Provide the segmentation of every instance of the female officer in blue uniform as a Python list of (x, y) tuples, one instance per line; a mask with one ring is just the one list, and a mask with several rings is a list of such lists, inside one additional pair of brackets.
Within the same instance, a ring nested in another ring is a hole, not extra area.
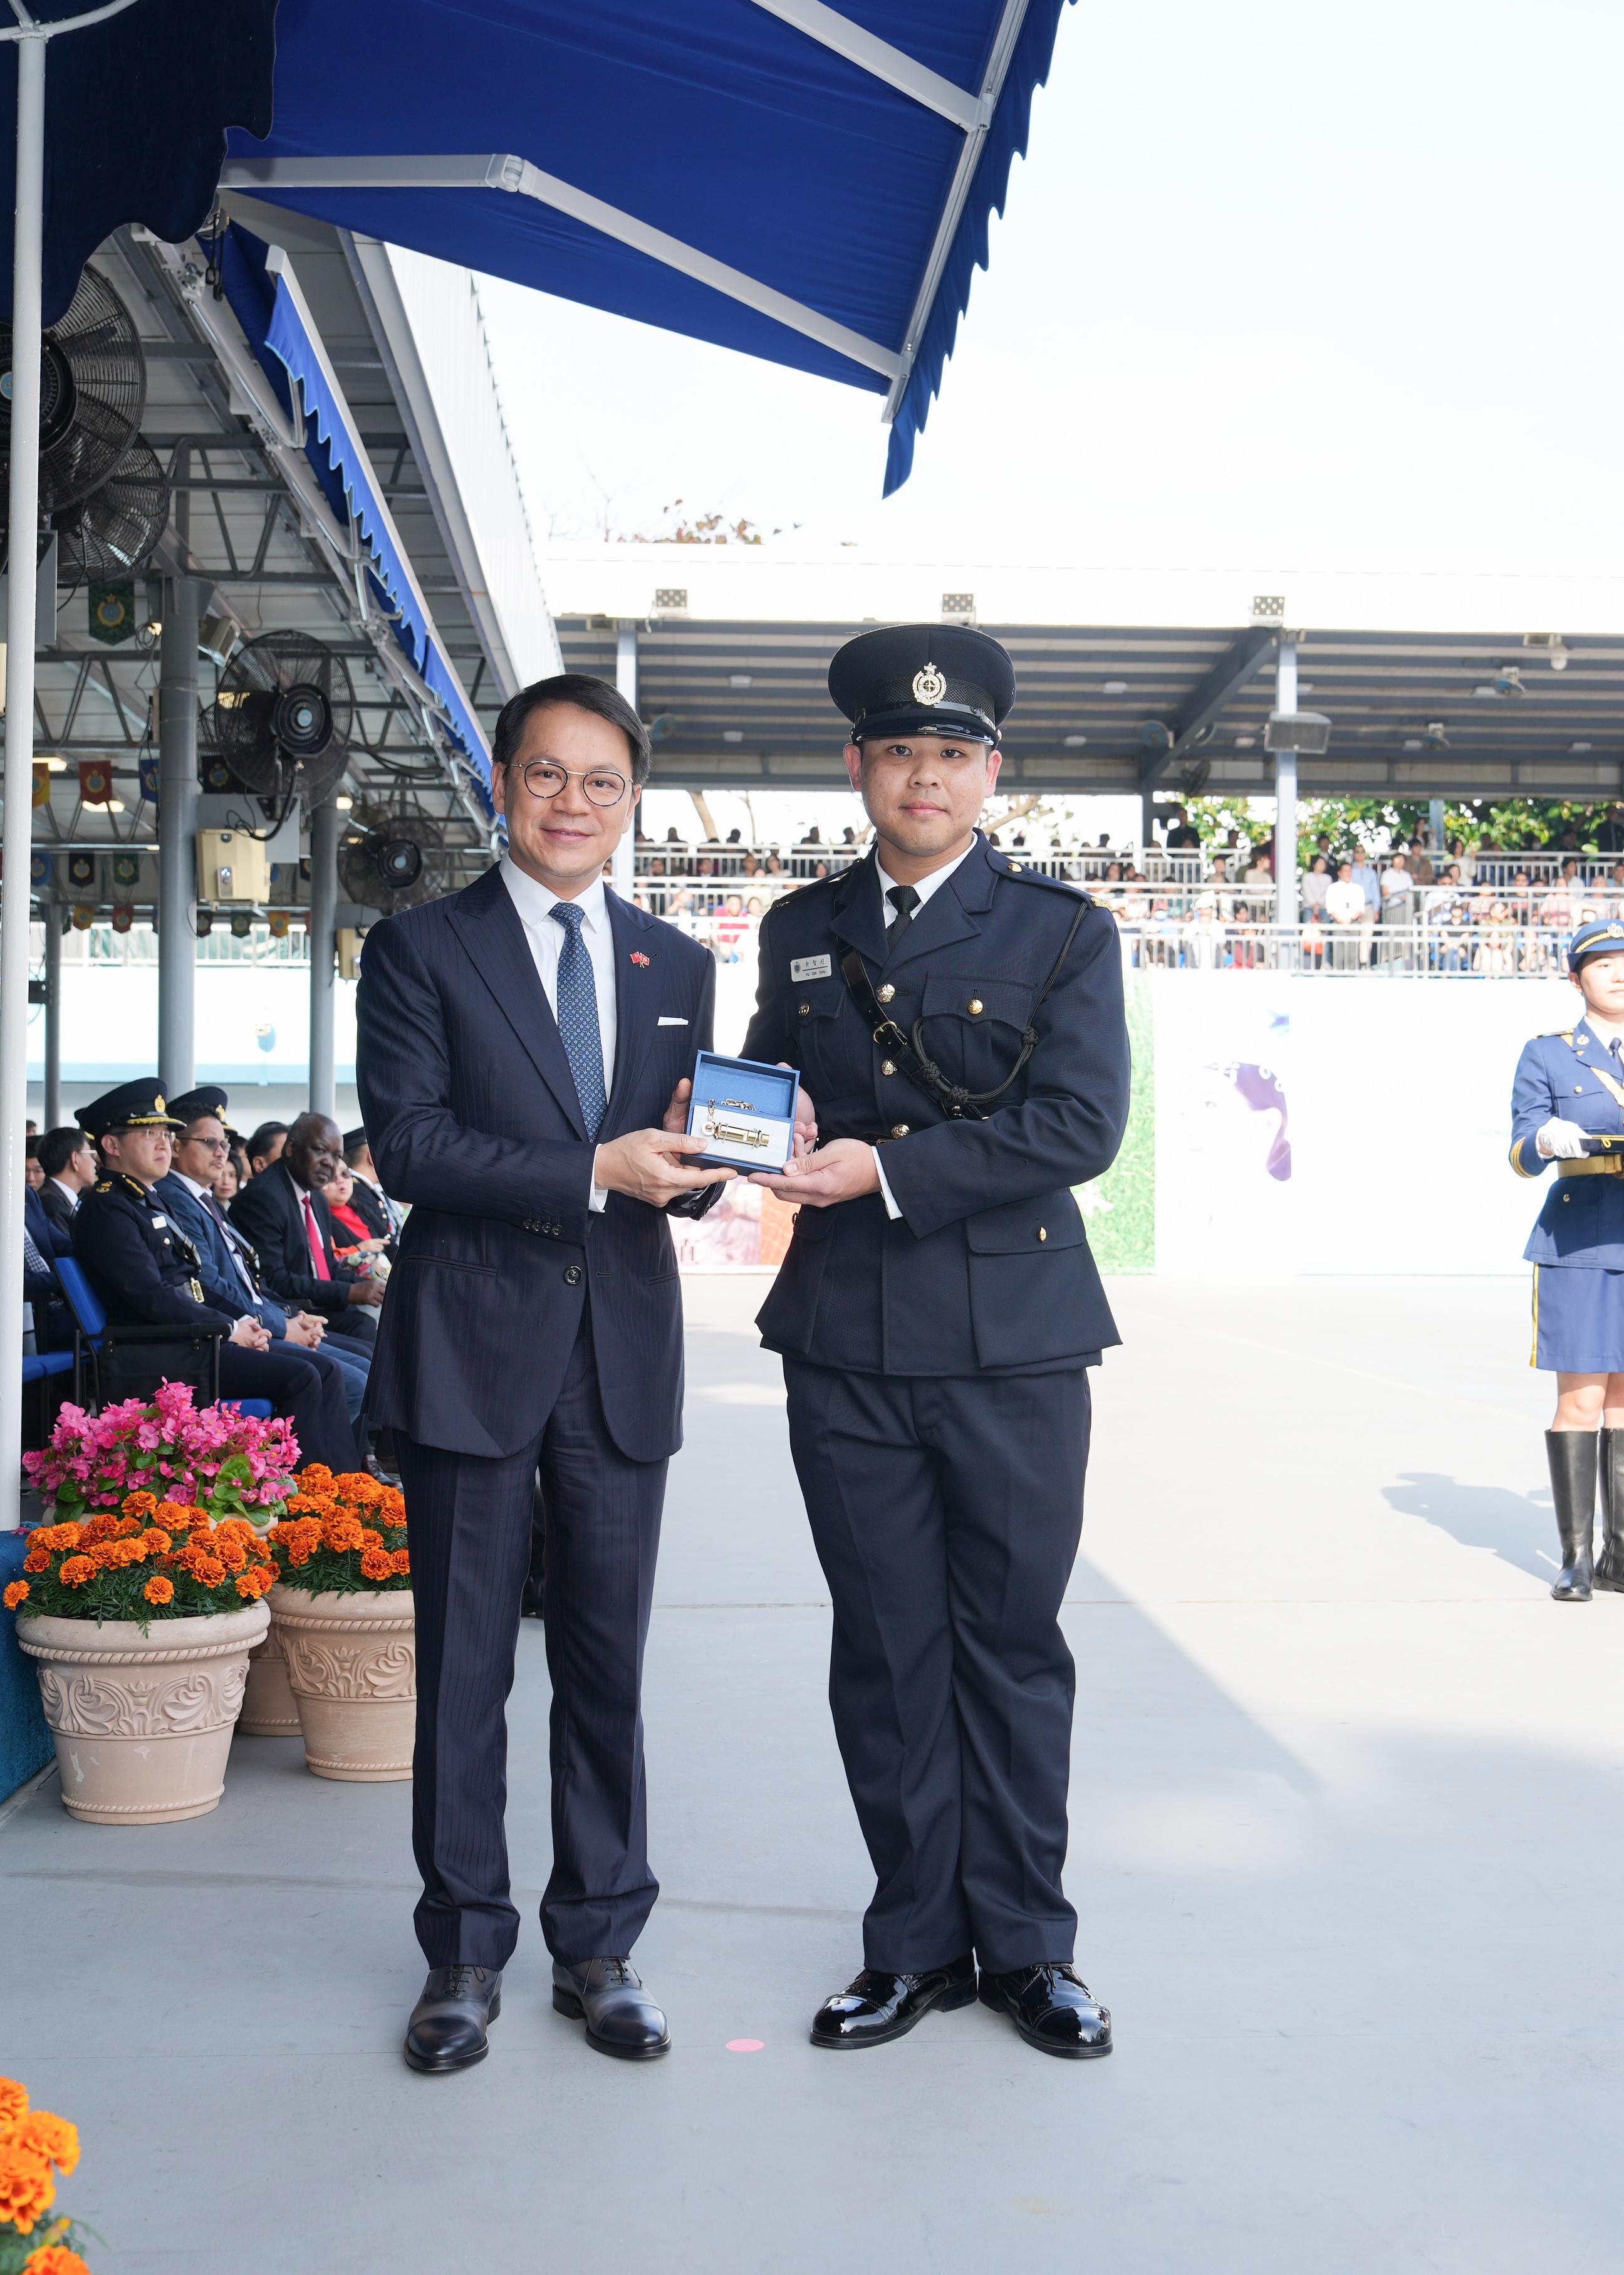
[[(1551, 1594), (1559, 1601), (1589, 1601), (1593, 1585), (1624, 1591), (1624, 923), (1603, 920), (1582, 925), (1573, 936), (1568, 955), (1570, 980), (1584, 1001), (1585, 1013), (1571, 1030), (1532, 1039), (1522, 1050), (1514, 1083), (1511, 1166), (1522, 1177), (1538, 1177), (1553, 1160), (1559, 1172), (1523, 1253), (1534, 1266), (1534, 1366), (1557, 1371), (1558, 1407), (1545, 1441), (1564, 1562)], [(1603, 1523), (1603, 1551), (1592, 1572), (1592, 1531), (1599, 1471)]]

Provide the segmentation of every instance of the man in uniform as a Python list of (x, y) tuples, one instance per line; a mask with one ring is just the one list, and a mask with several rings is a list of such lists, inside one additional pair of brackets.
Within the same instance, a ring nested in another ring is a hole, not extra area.
[(77, 1112), (76, 1118), (99, 1146), (104, 1174), (82, 1200), (75, 1219), (73, 1249), (115, 1324), (174, 1326), (182, 1336), (200, 1327), (230, 1328), (220, 1352), (220, 1388), (223, 1397), (263, 1399), (291, 1420), (303, 1458), (342, 1470), (352, 1467), (354, 1441), (348, 1422), (341, 1376), (336, 1369), (316, 1370), (298, 1356), (275, 1351), (267, 1328), (246, 1310), (213, 1308), (205, 1298), (199, 1253), (153, 1191), (170, 1169), (176, 1122), (155, 1080), (137, 1080), (120, 1086)]
[(229, 1151), (223, 1115), (230, 1100), (223, 1087), (206, 1084), (169, 1101), (170, 1113), (177, 1124), (170, 1172), (154, 1187), (156, 1198), (197, 1251), (206, 1301), (235, 1318), (244, 1309), (266, 1329), (283, 1356), (296, 1356), (319, 1374), (336, 1372), (355, 1439), (338, 1467), (365, 1466), (367, 1452), (366, 1432), (358, 1429), (370, 1369), (369, 1357), (356, 1346), (325, 1347), (327, 1323), (321, 1315), (281, 1305), (261, 1284), (257, 1252), (222, 1209), (212, 1187)]
[(1076, 2059), (1110, 2052), (1110, 2019), (1071, 1968), (1076, 1917), (1061, 1890), (1074, 1669), (1057, 1616), (1079, 1539), (1090, 1410), (1086, 1370), (1117, 1340), (1071, 1190), (1109, 1167), (1126, 1124), (1129, 1070), (1115, 925), (1081, 894), (1003, 857), (975, 827), (999, 772), (999, 730), (1016, 693), (1008, 655), (985, 634), (937, 624), (887, 628), (851, 640), (833, 660), (829, 690), (852, 725), (844, 759), (877, 832), (867, 859), (780, 901), (761, 926), (759, 994), (744, 1054), (799, 1068), (818, 1122), (820, 1151), (764, 1184), (800, 1206), (790, 1251), (758, 1323), (784, 1362), (792, 1452), (835, 1612), (829, 1690), (838, 1740), (878, 1883), (865, 1925), (865, 1970), (814, 2019), (814, 2044), (855, 2049), (900, 2037), (933, 2007), (964, 2007), (978, 1994), (1041, 2051)]

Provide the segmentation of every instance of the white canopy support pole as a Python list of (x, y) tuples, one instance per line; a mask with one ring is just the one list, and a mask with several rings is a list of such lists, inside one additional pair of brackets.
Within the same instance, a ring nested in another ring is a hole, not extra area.
[[(631, 620), (616, 620), (616, 688), (635, 712), (638, 707), (638, 651), (637, 623)], [(614, 856), (612, 881), (615, 890), (625, 900), (632, 899), (635, 881), (635, 853), (638, 817), (634, 812)]]
[[(1297, 752), (1293, 750), (1276, 752), (1276, 814), (1273, 849), (1275, 886), (1274, 922), (1278, 926), (1295, 926), (1298, 921), (1297, 850)], [(1297, 709), (1297, 649), (1295, 639), (1282, 636), (1278, 651), (1276, 711), (1294, 715)]]
[(335, 1031), (337, 873), (340, 816), (334, 797), (329, 797), (311, 813), (309, 934), (310, 984), (309, 1039), (309, 1110), (336, 1119)]
[(45, 986), (42, 1127), (48, 1130), (63, 1126), (64, 1117), (61, 1085), (61, 982), (62, 908), (53, 898), (43, 902), (44, 932), (44, 976)]
[(1441, 878), (1448, 858), (1446, 839), (1446, 801), (1442, 797), (1434, 797), (1429, 801), (1429, 818), (1432, 838), (1431, 858), (1437, 875)]
[(192, 1088), (195, 1079), (196, 870), (198, 655), (200, 593), (198, 580), (178, 576), (164, 579), (160, 661), (159, 713), (159, 1007), (158, 1073), (167, 1096), (179, 1096)]
[(0, 1530), (16, 1530), (20, 1518), (24, 1255), (23, 1240), (30, 947), (30, 878), (35, 658), (34, 639), (42, 354), (42, 293), (45, 41), (22, 38), (18, 43), (18, 74), (8, 524), (9, 533), (4, 833), (0, 853)]

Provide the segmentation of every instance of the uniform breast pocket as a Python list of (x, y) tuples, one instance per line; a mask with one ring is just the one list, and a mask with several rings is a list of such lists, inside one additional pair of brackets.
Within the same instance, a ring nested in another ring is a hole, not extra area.
[(976, 1093), (995, 1089), (1013, 1070), (1021, 1052), (1023, 1032), (1031, 1014), (1036, 988), (1029, 983), (956, 974), (931, 974), (926, 979), (924, 991), (922, 1038), (929, 1054), (950, 1081)]
[(871, 1089), (872, 1077), (868, 1062), (872, 1054), (867, 1031), (840, 976), (790, 984), (788, 1025), (798, 1048), (798, 1064), (810, 1095), (820, 1107), (831, 1100)]

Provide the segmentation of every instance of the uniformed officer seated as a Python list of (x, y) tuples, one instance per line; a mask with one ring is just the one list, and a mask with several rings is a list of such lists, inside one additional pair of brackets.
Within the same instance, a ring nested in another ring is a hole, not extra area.
[(356, 1456), (339, 1369), (311, 1367), (301, 1354), (273, 1349), (270, 1332), (243, 1305), (215, 1308), (206, 1298), (200, 1253), (153, 1190), (170, 1169), (176, 1122), (156, 1080), (140, 1079), (120, 1086), (78, 1111), (76, 1118), (99, 1147), (103, 1174), (80, 1203), (74, 1227), (74, 1251), (115, 1325), (175, 1326), (178, 1341), (200, 1327), (224, 1326), (230, 1332), (220, 1352), (220, 1388), (223, 1397), (262, 1399), (291, 1421), (303, 1458), (342, 1470), (354, 1467)]

